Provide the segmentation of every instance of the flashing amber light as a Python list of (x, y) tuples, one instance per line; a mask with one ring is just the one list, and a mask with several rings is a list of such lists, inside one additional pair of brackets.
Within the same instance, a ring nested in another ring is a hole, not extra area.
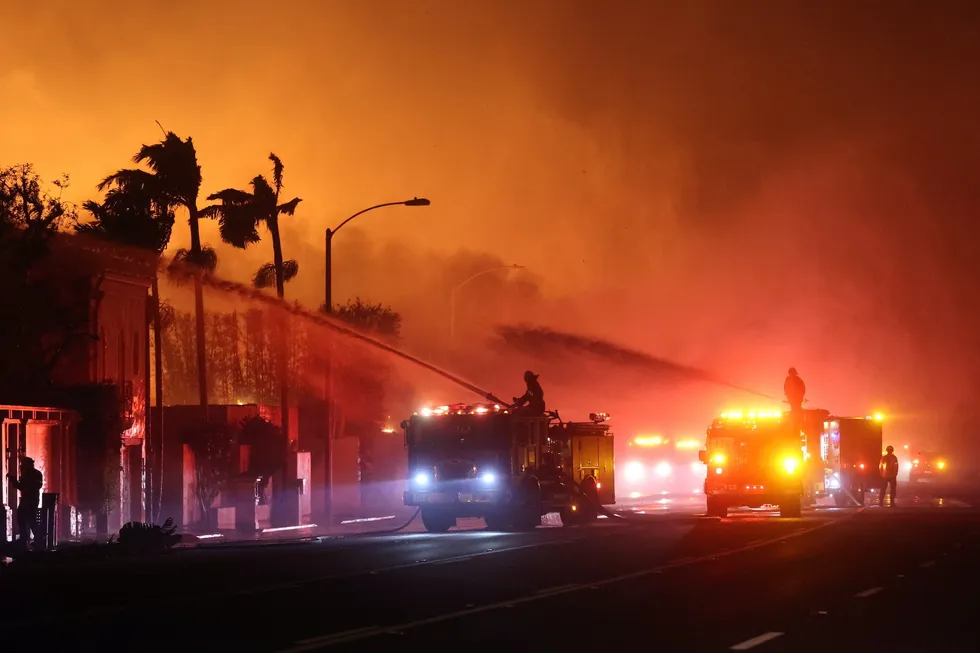
[(945, 461), (938, 461), (936, 465), (938, 469), (944, 469), (945, 465), (946, 465)]
[(636, 436), (633, 440), (633, 444), (644, 447), (653, 446), (658, 446), (664, 443), (664, 438), (659, 435), (654, 435), (652, 436), (646, 435)]
[(725, 463), (725, 456), (720, 453), (716, 453), (711, 456), (711, 462), (719, 465)]
[(918, 459), (914, 459), (912, 462), (912, 463), (914, 466), (918, 466), (920, 461)]
[(699, 448), (702, 444), (697, 440), (682, 440), (675, 443), (675, 447), (678, 449), (692, 449)]
[(874, 413), (873, 416), (867, 416), (865, 419), (869, 421), (872, 420), (879, 422), (883, 421), (884, 417), (882, 413)]
[(768, 419), (781, 418), (783, 414), (779, 411), (753, 411), (755, 410), (744, 413), (741, 411), (729, 411), (721, 414), (722, 419), (736, 420), (747, 419), (751, 420), (760, 419)]
[(789, 474), (794, 474), (799, 466), (800, 462), (798, 458), (790, 456), (784, 459), (782, 464), (785, 471)]
[(866, 464), (862, 463), (857, 466), (861, 469), (865, 469), (865, 465)]

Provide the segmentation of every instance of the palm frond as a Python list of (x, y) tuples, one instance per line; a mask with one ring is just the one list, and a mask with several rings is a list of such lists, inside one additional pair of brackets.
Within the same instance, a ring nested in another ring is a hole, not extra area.
[(210, 219), (220, 219), (222, 212), (222, 207), (215, 205), (210, 205), (198, 210), (198, 214), (199, 218)]
[(250, 245), (260, 241), (260, 236), (257, 230), (258, 218), (252, 205), (248, 204), (241, 205), (229, 204), (218, 205), (219, 230), (222, 240), (240, 249), (245, 249)]
[(203, 245), (198, 260), (198, 265), (208, 273), (213, 273), (217, 266), (218, 260), (216, 251), (209, 245)]
[(155, 188), (156, 183), (153, 174), (143, 170), (135, 169), (122, 169), (104, 178), (97, 186), (98, 191), (104, 191), (108, 188), (118, 189), (135, 192), (149, 192)]
[(274, 263), (265, 263), (256, 272), (253, 278), (253, 286), (257, 288), (268, 288), (276, 285), (276, 273)]
[(297, 197), (287, 202), (282, 204), (277, 207), (277, 212), (281, 214), (294, 215), (298, 204), (303, 200)]
[(283, 282), (286, 283), (292, 280), (298, 274), (299, 268), (298, 262), (294, 260), (288, 260), (284, 262), (282, 267), (283, 271)]
[(269, 158), (273, 165), (273, 179), (276, 197), (281, 191), (283, 184), (283, 176), (284, 166), (280, 158), (273, 153), (270, 153)]
[(257, 175), (250, 183), (253, 189), (252, 197), (254, 203), (261, 206), (265, 209), (267, 214), (273, 210), (276, 204), (276, 194), (266, 178), (262, 175)]
[(217, 200), (223, 203), (236, 204), (243, 204), (248, 202), (252, 199), (252, 195), (246, 191), (232, 188), (227, 188), (211, 195), (207, 197), (208, 202)]
[(190, 278), (191, 274), (190, 258), (190, 251), (185, 248), (180, 248), (175, 253), (167, 267), (166, 272), (169, 279), (177, 286), (184, 286)]

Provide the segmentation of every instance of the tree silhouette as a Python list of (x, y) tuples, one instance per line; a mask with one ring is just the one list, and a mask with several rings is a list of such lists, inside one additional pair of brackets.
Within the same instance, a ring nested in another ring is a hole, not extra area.
[[(110, 241), (153, 251), (159, 256), (167, 248), (175, 219), (173, 208), (167, 201), (159, 201), (145, 184), (111, 188), (101, 203), (91, 200), (85, 202), (82, 207), (91, 214), (94, 220), (74, 225), (77, 232), (96, 236)], [(152, 299), (148, 309), (154, 332), (154, 350), (155, 402), (158, 408), (157, 418), (147, 430), (147, 455), (148, 519), (155, 519), (154, 510), (158, 511), (161, 495), (160, 484), (162, 480), (162, 409), (163, 405), (162, 340), (163, 323), (158, 275), (154, 273), (152, 284)], [(147, 396), (146, 420), (150, 420), (149, 396)]]
[(184, 140), (169, 130), (160, 142), (142, 146), (133, 159), (136, 164), (145, 164), (148, 169), (122, 169), (104, 179), (98, 186), (99, 190), (119, 189), (134, 193), (150, 195), (158, 205), (170, 208), (180, 207), (187, 209), (191, 240), (190, 250), (181, 249), (176, 252), (172, 262), (177, 266), (188, 266), (193, 270), (195, 303), (197, 367), (200, 405), (206, 409), (208, 402), (206, 364), (204, 307), (202, 277), (216, 268), (217, 258), (213, 249), (201, 244), (199, 224), (202, 213), (197, 204), (203, 177), (191, 137)]
[[(272, 184), (261, 174), (250, 181), (251, 192), (230, 188), (218, 192), (208, 197), (209, 201), (219, 200), (221, 204), (213, 205), (205, 210), (206, 216), (218, 219), (222, 240), (242, 249), (261, 240), (257, 229), (260, 223), (265, 225), (272, 239), (273, 253), (273, 262), (262, 265), (254, 275), (253, 284), (260, 289), (275, 285), (277, 296), (284, 299), (284, 285), (298, 274), (299, 264), (293, 260), (284, 261), (279, 225), (280, 215), (293, 215), (301, 199), (297, 197), (280, 204), (283, 182), (284, 165), (274, 153), (270, 153), (269, 159), (272, 163)], [(289, 413), (288, 360), (289, 337), (287, 325), (284, 320), (280, 324), (279, 342), (282, 350), (279, 355), (278, 368), (280, 383), (280, 402), (283, 430), (288, 436), (289, 430), (288, 417)]]
[(59, 192), (49, 192), (30, 164), (0, 169), (0, 296), (4, 297), (0, 321), (0, 390), (6, 390), (8, 396), (32, 387), (47, 385), (58, 361), (76, 339), (94, 337), (89, 331), (89, 299), (98, 297), (99, 287), (93, 289), (89, 275), (68, 268), (55, 275), (37, 272), (40, 264), (51, 256), (51, 241), (61, 224), (73, 219), (74, 208), (60, 199), (60, 192), (67, 184), (66, 177), (53, 184)]
[[(343, 305), (338, 305), (334, 308), (333, 315), (354, 327), (366, 332), (378, 335), (389, 340), (397, 340), (400, 336), (402, 316), (390, 307), (379, 303), (374, 304), (363, 301), (359, 296)], [(320, 307), (321, 312), (326, 312), (326, 305)]]
[(218, 219), (222, 239), (233, 246), (244, 249), (260, 240), (258, 226), (263, 223), (271, 235), (274, 257), (273, 262), (262, 265), (254, 275), (253, 284), (259, 288), (275, 286), (279, 298), (284, 298), (284, 284), (294, 278), (298, 272), (298, 263), (293, 260), (283, 260), (279, 221), (281, 215), (294, 215), (297, 206), (302, 200), (297, 197), (280, 204), (283, 182), (284, 165), (273, 152), (268, 156), (273, 165), (272, 184), (261, 174), (250, 181), (251, 192), (231, 188), (220, 191), (208, 197), (208, 201), (219, 200), (220, 204), (209, 207), (203, 212), (206, 216)]

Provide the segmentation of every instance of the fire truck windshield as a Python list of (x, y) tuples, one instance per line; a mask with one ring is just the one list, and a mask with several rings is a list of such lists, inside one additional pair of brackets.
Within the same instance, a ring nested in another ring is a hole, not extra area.
[(506, 436), (507, 432), (507, 423), (500, 418), (507, 418), (503, 415), (445, 415), (443, 416), (420, 419), (413, 424), (409, 440), (416, 448), (439, 449), (449, 448), (467, 450), (509, 447), (509, 440)]

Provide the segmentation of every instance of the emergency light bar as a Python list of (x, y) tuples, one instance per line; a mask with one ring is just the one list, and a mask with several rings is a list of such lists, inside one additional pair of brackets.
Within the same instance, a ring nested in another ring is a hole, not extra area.
[(737, 420), (774, 419), (781, 419), (783, 415), (781, 411), (750, 411), (746, 413), (742, 411), (728, 411), (720, 415), (721, 419)]
[(447, 415), (463, 415), (474, 414), (503, 413), (505, 414), (509, 412), (506, 407), (499, 404), (454, 404), (431, 407), (423, 407), (415, 414), (424, 417)]
[(663, 437), (659, 435), (640, 435), (634, 437), (631, 443), (637, 446), (646, 447), (662, 445), (665, 441)]

